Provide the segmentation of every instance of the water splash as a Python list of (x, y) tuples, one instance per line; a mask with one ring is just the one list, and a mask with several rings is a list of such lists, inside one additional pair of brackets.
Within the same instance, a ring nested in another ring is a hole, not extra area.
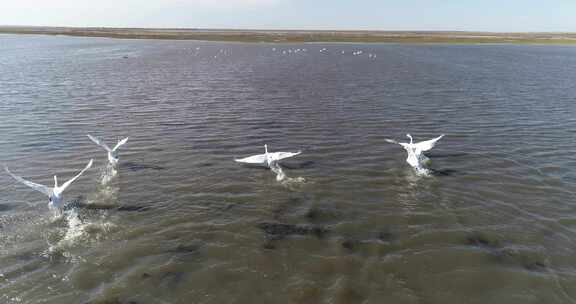
[(47, 240), (49, 247), (45, 254), (50, 257), (62, 256), (69, 259), (76, 259), (72, 253), (73, 249), (83, 244), (90, 244), (102, 240), (110, 233), (116, 229), (116, 225), (108, 221), (104, 215), (99, 218), (83, 218), (76, 208), (64, 212), (61, 217), (57, 218), (53, 223), (62, 225), (52, 233)]
[(97, 190), (89, 196), (87, 200), (87, 204), (108, 205), (116, 205), (118, 200), (119, 187), (118, 184), (118, 171), (116, 166), (107, 162), (107, 165), (102, 168), (100, 178), (100, 183)]
[(408, 149), (408, 155), (407, 162), (414, 168), (415, 174), (419, 177), (427, 176), (431, 176), (431, 171), (427, 167), (431, 162), (429, 158), (425, 156), (421, 150), (417, 149)]
[(291, 187), (297, 186), (306, 183), (306, 179), (302, 177), (291, 178), (287, 176), (282, 168), (278, 163), (279, 162), (275, 161), (269, 164), (270, 169), (276, 174), (276, 180), (282, 184), (283, 185), (290, 188)]
[(113, 181), (114, 181), (118, 174), (118, 170), (117, 170), (116, 166), (110, 163), (106, 163), (108, 164), (102, 169), (100, 179), (100, 183), (103, 187), (109, 184)]

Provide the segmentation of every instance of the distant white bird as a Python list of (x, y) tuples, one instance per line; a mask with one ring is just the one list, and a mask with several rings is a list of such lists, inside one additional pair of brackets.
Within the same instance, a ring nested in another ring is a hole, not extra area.
[(263, 154), (255, 155), (240, 159), (235, 159), (236, 163), (237, 162), (248, 164), (265, 166), (270, 168), (273, 162), (278, 162), (281, 160), (301, 154), (301, 151), (295, 152), (268, 152), (267, 145), (265, 145), (265, 153)]
[(52, 188), (42, 185), (31, 182), (13, 174), (6, 166), (5, 168), (6, 172), (19, 182), (35, 190), (45, 194), (49, 197), (49, 208), (56, 210), (61, 211), (63, 207), (63, 191), (73, 182), (83, 174), (87, 170), (92, 166), (93, 160), (91, 159), (87, 165), (82, 171), (72, 178), (60, 186), (58, 186), (57, 176), (54, 174), (54, 187)]
[(413, 143), (413, 139), (411, 135), (407, 133), (406, 137), (410, 138), (410, 143), (401, 143), (390, 139), (386, 139), (387, 142), (401, 145), (407, 152), (408, 156), (406, 160), (408, 164), (409, 164), (419, 172), (424, 172), (428, 171), (424, 168), (424, 163), (428, 161), (428, 158), (422, 153), (432, 149), (441, 138), (445, 136), (443, 134), (436, 138), (429, 140), (416, 143)]
[(108, 153), (108, 159), (110, 163), (111, 164), (115, 166), (118, 162), (119, 160), (117, 151), (119, 147), (123, 145), (128, 141), (128, 137), (125, 138), (119, 141), (114, 148), (110, 149), (106, 144), (97, 138), (94, 137), (90, 135), (87, 135), (89, 139), (106, 150)]

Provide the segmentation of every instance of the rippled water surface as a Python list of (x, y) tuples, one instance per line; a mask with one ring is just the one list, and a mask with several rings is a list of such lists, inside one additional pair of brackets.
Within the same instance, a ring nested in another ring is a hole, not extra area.
[[(339, 44), (288, 45), (126, 40), (0, 35), (0, 162), (9, 166), (12, 172), (38, 183), (51, 185), (54, 173), (66, 181), (93, 157), (96, 165), (65, 191), (65, 199), (78, 205), (56, 218), (47, 207), (47, 199), (1, 172), (0, 179), (0, 303), (543, 303), (576, 303), (576, 137), (576, 48), (559, 46)], [(433, 176), (419, 177), (408, 167), (402, 147), (384, 142), (384, 138), (404, 139), (407, 132), (421, 140), (447, 134), (430, 154)], [(290, 182), (279, 183), (271, 171), (239, 165), (232, 159), (262, 153), (264, 143), (274, 151), (304, 151), (282, 164)], [(130, 141), (121, 148), (119, 174), (104, 186), (101, 182), (107, 154), (85, 136), (88, 132), (111, 144), (128, 135)]]

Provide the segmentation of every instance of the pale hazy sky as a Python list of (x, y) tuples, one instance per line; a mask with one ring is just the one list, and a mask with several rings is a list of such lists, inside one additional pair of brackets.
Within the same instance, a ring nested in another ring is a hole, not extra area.
[(567, 31), (576, 32), (576, 0), (368, 0), (187, 0), (0, 0), (0, 25), (88, 26), (139, 27), (241, 28), (276, 29), (363, 29), (386, 30), (467, 30), (490, 31)]

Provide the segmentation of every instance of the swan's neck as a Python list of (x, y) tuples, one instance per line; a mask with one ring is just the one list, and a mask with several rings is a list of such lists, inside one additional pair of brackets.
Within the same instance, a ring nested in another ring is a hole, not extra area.
[(58, 188), (58, 184), (57, 177), (58, 176), (54, 175), (54, 187), (55, 189)]

